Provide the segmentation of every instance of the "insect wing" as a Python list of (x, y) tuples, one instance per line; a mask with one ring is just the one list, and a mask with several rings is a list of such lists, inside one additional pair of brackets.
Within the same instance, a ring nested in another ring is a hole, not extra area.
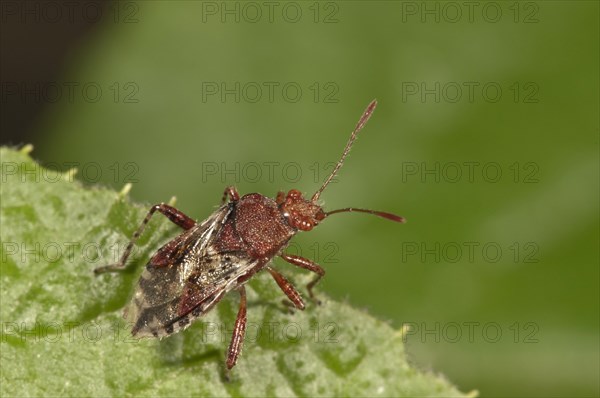
[(196, 318), (208, 311), (229, 291), (234, 288), (236, 279), (254, 265), (256, 261), (243, 252), (221, 253), (216, 251), (213, 244), (225, 222), (232, 212), (233, 206), (229, 204), (221, 207), (206, 220), (180, 235), (162, 247), (152, 258), (141, 275), (135, 295), (127, 314), (127, 319), (134, 323), (132, 334), (142, 337), (147, 336), (163, 337), (186, 327)]
[(193, 254), (201, 254), (212, 241), (231, 211), (230, 206), (222, 206), (203, 222), (182, 233), (159, 249), (151, 259), (140, 277), (134, 298), (126, 313), (127, 320), (134, 323), (132, 334), (143, 336), (165, 334), (164, 329), (173, 322), (177, 321), (180, 316), (178, 311), (182, 293), (187, 279), (191, 273), (189, 257)]

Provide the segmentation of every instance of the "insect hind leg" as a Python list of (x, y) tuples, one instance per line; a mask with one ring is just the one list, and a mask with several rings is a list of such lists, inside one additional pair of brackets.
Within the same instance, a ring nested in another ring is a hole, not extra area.
[(130, 255), (134, 245), (142, 233), (154, 213), (158, 211), (165, 216), (172, 222), (182, 228), (188, 230), (197, 224), (194, 220), (175, 208), (164, 203), (160, 203), (151, 207), (151, 208), (142, 222), (132, 237), (118, 263), (105, 266), (94, 269), (94, 274), (100, 274), (106, 272), (114, 272), (124, 269), (126, 262)]
[(237, 288), (240, 295), (240, 305), (235, 324), (232, 337), (228, 351), (228, 355), (226, 365), (228, 370), (230, 370), (234, 367), (243, 347), (243, 343), (246, 327), (246, 323), (247, 319), (246, 314), (246, 310), (247, 304), (245, 287), (243, 285)]

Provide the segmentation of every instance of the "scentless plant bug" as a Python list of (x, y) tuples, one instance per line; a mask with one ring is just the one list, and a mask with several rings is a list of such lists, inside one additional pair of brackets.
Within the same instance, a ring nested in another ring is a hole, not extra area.
[(370, 118), (377, 104), (374, 99), (361, 116), (334, 169), (319, 189), (307, 201), (298, 190), (292, 189), (286, 194), (280, 191), (274, 200), (257, 193), (240, 196), (234, 187), (228, 186), (223, 193), (222, 204), (209, 218), (199, 223), (173, 207), (163, 203), (154, 205), (134, 234), (118, 263), (94, 269), (96, 274), (123, 269), (135, 243), (154, 213), (158, 211), (185, 231), (161, 247), (149, 261), (139, 280), (137, 289), (127, 315), (133, 323), (132, 335), (142, 337), (164, 337), (186, 328), (191, 322), (209, 311), (230, 291), (237, 290), (240, 295), (240, 304), (227, 356), (226, 365), (228, 369), (233, 368), (241, 352), (246, 326), (246, 300), (245, 283), (258, 272), (266, 269), (296, 308), (303, 310), (305, 306), (303, 299), (294, 286), (269, 264), (274, 257), (278, 256), (295, 266), (314, 272), (317, 277), (307, 285), (309, 296), (314, 299), (313, 288), (326, 272), (323, 268), (311, 260), (283, 252), (291, 238), (299, 231), (310, 231), (326, 218), (333, 214), (345, 212), (360, 212), (372, 214), (393, 221), (403, 223), (405, 218), (389, 213), (350, 207), (326, 212), (318, 203), (321, 194), (338, 172), (350, 150), (359, 132)]

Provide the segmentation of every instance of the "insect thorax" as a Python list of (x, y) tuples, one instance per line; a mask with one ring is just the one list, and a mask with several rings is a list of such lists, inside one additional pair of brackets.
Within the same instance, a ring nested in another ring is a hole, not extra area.
[(247, 249), (254, 257), (273, 257), (294, 235), (297, 231), (290, 226), (278, 207), (277, 203), (273, 200), (257, 193), (244, 195), (236, 204), (233, 220), (235, 223), (235, 230), (241, 239), (247, 245)]

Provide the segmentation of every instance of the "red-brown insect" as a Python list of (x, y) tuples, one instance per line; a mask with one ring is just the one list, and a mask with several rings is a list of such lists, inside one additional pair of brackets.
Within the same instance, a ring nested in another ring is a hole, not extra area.
[(163, 203), (153, 206), (133, 236), (119, 263), (95, 269), (95, 274), (123, 269), (135, 243), (153, 214), (158, 211), (185, 231), (159, 249), (150, 260), (141, 276), (128, 316), (134, 323), (132, 334), (136, 336), (152, 336), (161, 338), (185, 328), (195, 319), (206, 313), (222, 299), (225, 294), (235, 289), (240, 293), (240, 305), (226, 361), (228, 370), (234, 366), (241, 351), (246, 325), (246, 296), (244, 284), (255, 274), (264, 269), (268, 271), (282, 290), (298, 309), (304, 309), (305, 305), (299, 293), (285, 277), (268, 264), (276, 255), (294, 265), (316, 273), (316, 278), (307, 285), (310, 298), (314, 298), (312, 288), (326, 274), (323, 268), (309, 259), (283, 253), (289, 241), (298, 231), (309, 231), (330, 215), (343, 212), (361, 212), (373, 214), (397, 222), (404, 222), (403, 218), (393, 214), (365, 209), (346, 208), (325, 212), (318, 203), (319, 196), (338, 172), (359, 132), (370, 118), (377, 104), (375, 100), (369, 104), (353, 131), (340, 159), (331, 174), (309, 201), (298, 190), (292, 189), (286, 194), (279, 191), (274, 201), (256, 192), (240, 197), (234, 187), (227, 187), (222, 198), (222, 206), (203, 222), (198, 223), (178, 210)]

